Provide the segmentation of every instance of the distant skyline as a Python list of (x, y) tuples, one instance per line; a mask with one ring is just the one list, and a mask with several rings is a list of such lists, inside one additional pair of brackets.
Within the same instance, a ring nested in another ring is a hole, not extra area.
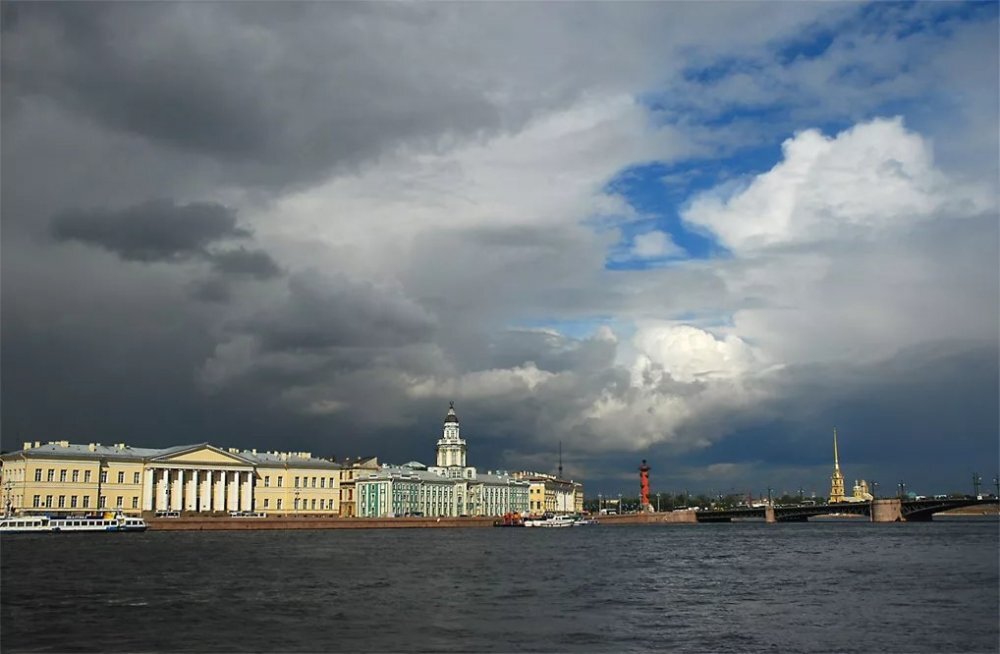
[(60, 439), (158, 447), (206, 441), (224, 447), (310, 451), (319, 456), (375, 455), (395, 463), (430, 460), (449, 401), (455, 401), (472, 466), (556, 472), (560, 441), (566, 476), (584, 480), (588, 494), (638, 494), (638, 464), (649, 460), (652, 492), (829, 491), (834, 426), (847, 488), (864, 477), (889, 494), (901, 479), (915, 492), (970, 492), (973, 471), (989, 485), (1000, 469), (1000, 292), (998, 4), (994, 3), (4, 3), (2, 7), (2, 136), (0, 140), (2, 448)]

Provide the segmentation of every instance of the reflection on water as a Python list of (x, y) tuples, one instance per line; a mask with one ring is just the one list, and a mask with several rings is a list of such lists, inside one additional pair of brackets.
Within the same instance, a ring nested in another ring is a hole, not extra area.
[(996, 520), (952, 519), (933, 523), (876, 525), (854, 521), (766, 525), (758, 523), (677, 526), (601, 527), (565, 530), (509, 529), (348, 530), (4, 536), (0, 552), (3, 651), (179, 651), (643, 651), (652, 648), (676, 651), (875, 652), (997, 652), (1000, 539)]

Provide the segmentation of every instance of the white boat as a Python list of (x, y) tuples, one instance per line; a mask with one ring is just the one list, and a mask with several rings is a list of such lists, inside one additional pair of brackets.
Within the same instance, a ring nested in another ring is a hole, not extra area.
[(552, 515), (547, 515), (542, 517), (528, 518), (524, 520), (525, 527), (543, 527), (552, 528), (571, 527), (575, 522), (575, 517), (568, 515), (562, 515), (558, 516)]
[(40, 516), (9, 517), (0, 519), (0, 533), (35, 533), (46, 532), (50, 533), (73, 532), (139, 532), (147, 530), (146, 522), (140, 517), (127, 516), (120, 513), (108, 513), (97, 516)]

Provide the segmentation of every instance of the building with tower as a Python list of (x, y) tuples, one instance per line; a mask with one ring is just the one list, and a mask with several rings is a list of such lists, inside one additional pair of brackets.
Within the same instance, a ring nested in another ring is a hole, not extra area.
[(837, 433), (834, 427), (833, 437), (834, 451), (834, 469), (831, 478), (831, 489), (829, 497), (829, 503), (845, 502), (844, 479), (839, 466), (839, 458), (837, 438)]
[(357, 515), (361, 517), (394, 517), (412, 515), (431, 516), (501, 516), (507, 513), (529, 513), (529, 484), (502, 471), (481, 473), (475, 467), (467, 465), (467, 443), (461, 436), (459, 420), (452, 402), (444, 420), (442, 435), (437, 441), (435, 466), (426, 466), (414, 460), (401, 466), (383, 466), (378, 470), (356, 478)]
[(839, 455), (836, 429), (834, 429), (834, 470), (831, 476), (831, 489), (828, 503), (857, 502), (873, 501), (873, 496), (869, 490), (868, 482), (864, 479), (856, 480), (852, 490), (852, 496), (846, 496), (844, 486), (844, 478), (839, 466)]

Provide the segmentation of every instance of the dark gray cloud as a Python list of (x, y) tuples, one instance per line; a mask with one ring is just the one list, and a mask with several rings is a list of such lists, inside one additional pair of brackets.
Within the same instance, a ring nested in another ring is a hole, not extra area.
[(284, 302), (245, 323), (246, 331), (259, 339), (265, 351), (295, 351), (345, 347), (393, 347), (426, 341), (434, 329), (435, 317), (397, 291), (379, 287), (370, 282), (351, 280), (345, 277), (329, 279), (310, 273), (298, 273), (289, 278), (287, 298)]
[(267, 280), (281, 275), (282, 269), (268, 253), (262, 250), (248, 250), (241, 247), (236, 249), (214, 252), (208, 255), (214, 271), (223, 275), (246, 276), (261, 280)]
[[(203, 254), (207, 246), (220, 240), (249, 237), (250, 232), (238, 226), (235, 212), (217, 203), (195, 203), (179, 205), (167, 200), (156, 200), (118, 210), (80, 210), (63, 212), (52, 219), (52, 236), (59, 241), (75, 241), (102, 248), (116, 254), (125, 260), (146, 262), (179, 260)], [(221, 268), (248, 265), (248, 255), (253, 259), (256, 255), (237, 252), (219, 255)], [(263, 260), (254, 263), (259, 270)]]

